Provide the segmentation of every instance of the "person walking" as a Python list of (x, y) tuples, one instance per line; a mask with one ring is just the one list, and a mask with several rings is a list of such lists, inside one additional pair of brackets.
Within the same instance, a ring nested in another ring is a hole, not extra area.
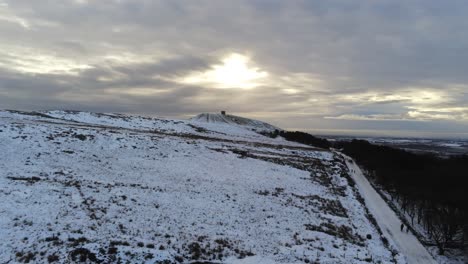
[(409, 226), (406, 226), (406, 233), (410, 232), (409, 231)]
[(403, 233), (404, 226), (404, 225), (405, 224), (401, 223), (400, 229)]

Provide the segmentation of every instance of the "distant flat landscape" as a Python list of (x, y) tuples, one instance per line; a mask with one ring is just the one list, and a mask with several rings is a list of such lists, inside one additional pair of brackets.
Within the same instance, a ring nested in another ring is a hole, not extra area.
[(418, 153), (430, 153), (435, 154), (441, 156), (460, 155), (464, 155), (468, 154), (468, 139), (432, 139), (410, 138), (401, 138), (379, 137), (363, 137), (341, 136), (326, 136), (327, 139), (333, 141), (347, 141), (355, 139), (365, 140), (378, 145), (382, 145), (406, 150), (411, 152)]

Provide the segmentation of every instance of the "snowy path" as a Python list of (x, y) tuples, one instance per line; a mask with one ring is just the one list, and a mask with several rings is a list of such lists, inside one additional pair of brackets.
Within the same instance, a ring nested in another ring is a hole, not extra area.
[(365, 177), (360, 169), (354, 161), (349, 162), (347, 156), (343, 155), (354, 179), (369, 209), (376, 219), (378, 224), (386, 237), (394, 241), (394, 242), (406, 259), (409, 264), (418, 264), (416, 263), (426, 264), (437, 263), (424, 247), (421, 244), (413, 234), (400, 231), (401, 221), (395, 213), (373, 188)]

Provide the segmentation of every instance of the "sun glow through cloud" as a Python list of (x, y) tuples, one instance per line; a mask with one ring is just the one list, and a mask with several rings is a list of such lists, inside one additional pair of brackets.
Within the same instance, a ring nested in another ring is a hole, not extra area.
[(215, 88), (240, 88), (247, 89), (254, 88), (262, 84), (262, 81), (268, 76), (268, 72), (262, 71), (256, 67), (249, 67), (250, 58), (240, 54), (234, 53), (222, 59), (222, 64), (212, 66), (210, 70), (203, 72), (194, 73), (182, 79), (181, 82), (191, 84), (200, 84)]

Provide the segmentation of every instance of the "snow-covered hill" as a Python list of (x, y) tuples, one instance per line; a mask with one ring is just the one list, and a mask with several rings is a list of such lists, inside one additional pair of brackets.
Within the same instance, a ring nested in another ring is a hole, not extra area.
[(219, 113), (203, 113), (191, 118), (191, 121), (202, 123), (223, 124), (236, 125), (248, 130), (260, 132), (271, 132), (277, 130), (281, 130), (281, 129), (265, 122), (257, 120), (242, 117), (231, 115)]
[(393, 249), (393, 242), (384, 240), (364, 205), (343, 158), (332, 152), (286, 141), (280, 138), (272, 139), (253, 132), (251, 128), (257, 124), (238, 122), (201, 122), (202, 117), (191, 121), (66, 111), (29, 112), (0, 111), (0, 263), (29, 262), (77, 262), (81, 261), (111, 263), (171, 263), (175, 262), (248, 263), (404, 263), (403, 257)]

